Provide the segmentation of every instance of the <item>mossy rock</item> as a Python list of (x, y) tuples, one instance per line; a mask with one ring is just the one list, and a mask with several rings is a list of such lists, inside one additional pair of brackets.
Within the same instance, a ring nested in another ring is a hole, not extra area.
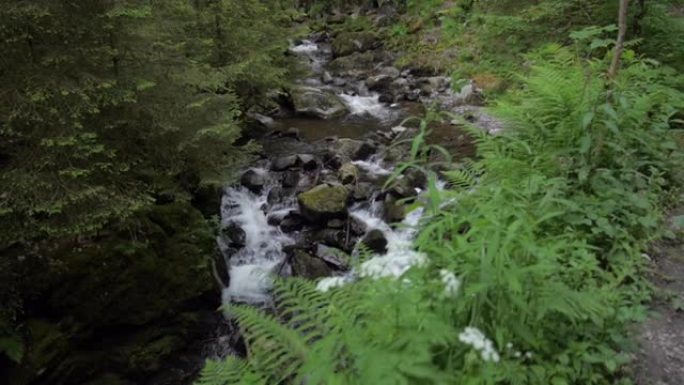
[(340, 32), (335, 38), (332, 44), (332, 48), (334, 57), (340, 57), (347, 56), (355, 52), (365, 52), (379, 47), (382, 43), (378, 34), (370, 31), (363, 31), (359, 32)]
[(323, 119), (339, 118), (345, 115), (348, 111), (346, 105), (342, 102), (338, 96), (331, 92), (309, 87), (297, 87), (291, 90), (292, 100), (296, 113)]
[(315, 279), (330, 276), (332, 273), (332, 269), (322, 260), (309, 254), (302, 250), (295, 250), (292, 259), (292, 266), (294, 275), (297, 276), (309, 279)]
[(298, 199), (299, 205), (303, 216), (311, 222), (320, 223), (335, 218), (345, 217), (347, 213), (347, 204), (350, 194), (349, 190), (342, 185), (328, 184), (321, 184), (306, 192), (299, 194)]

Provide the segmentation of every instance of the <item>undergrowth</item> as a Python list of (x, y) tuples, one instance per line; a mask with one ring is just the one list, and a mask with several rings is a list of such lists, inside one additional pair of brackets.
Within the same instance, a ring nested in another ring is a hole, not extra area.
[(633, 60), (613, 83), (604, 79), (602, 61), (586, 61), (570, 51), (556, 47), (538, 55), (528, 74), (521, 79), (524, 87), (510, 94), (492, 111), (507, 123), (504, 132), (494, 137), (467, 126), (479, 145), (479, 159), (440, 174), (451, 183), (445, 191), (431, 185), (416, 248), (427, 255), (429, 263), (412, 268), (398, 280), (365, 278), (326, 292), (317, 291), (314, 283), (298, 279), (278, 280), (274, 292), (279, 311), (271, 315), (246, 306), (230, 307), (245, 336), (248, 357), (208, 363), (198, 384), (437, 384), (629, 384), (631, 351), (628, 327), (646, 317), (644, 304), (650, 296), (649, 286), (641, 277), (644, 244), (658, 236), (663, 203), (680, 184), (677, 173), (684, 163), (672, 136), (681, 123), (675, 116), (684, 106), (684, 95), (670, 86), (682, 81), (653, 62)]

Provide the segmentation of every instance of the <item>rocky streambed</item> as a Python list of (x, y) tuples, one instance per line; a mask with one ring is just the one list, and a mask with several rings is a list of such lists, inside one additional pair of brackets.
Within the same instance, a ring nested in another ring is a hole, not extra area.
[[(295, 42), (290, 50), (309, 70), (309, 75), (298, 82), (287, 95), (275, 95), (282, 108), (270, 116), (255, 114), (251, 116), (262, 132), (258, 139), (263, 148), (261, 158), (242, 173), (238, 184), (226, 188), (221, 210), (221, 233), (217, 239), (223, 260), (218, 263), (217, 274), (223, 287), (223, 302), (226, 309), (233, 303), (268, 305), (271, 300), (269, 293), (274, 276), (298, 276), (318, 281), (322, 290), (361, 275), (385, 276), (401, 274), (424, 257), (412, 250), (412, 241), (423, 210), (408, 210), (409, 205), (427, 188), (427, 176), (412, 167), (387, 182), (398, 163), (408, 158), (411, 140), (418, 130), (415, 125), (402, 124), (404, 118), (422, 113), (427, 105), (435, 105), (460, 113), (468, 112), (471, 121), (487, 123), (475, 105), (481, 101), (478, 91), (470, 86), (458, 93), (451, 90), (449, 77), (421, 75), (419, 71), (401, 70), (391, 66), (392, 56), (375, 43), (365, 39), (340, 52), (335, 38), (325, 33), (317, 33), (306, 39)], [(430, 140), (464, 156), (473, 156), (473, 150), (468, 137), (453, 124), (435, 125)], [(349, 271), (362, 246), (375, 256), (357, 271)], [(221, 352), (241, 351), (237, 336), (226, 336), (220, 340), (233, 345)]]

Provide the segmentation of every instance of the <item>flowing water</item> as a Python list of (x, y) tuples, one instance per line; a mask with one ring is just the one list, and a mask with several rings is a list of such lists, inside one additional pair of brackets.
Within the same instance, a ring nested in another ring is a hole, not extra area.
[[(298, 208), (294, 195), (280, 202), (269, 204), (269, 192), (278, 185), (266, 168), (254, 168), (255, 172), (269, 180), (262, 193), (256, 194), (243, 187), (232, 187), (227, 189), (223, 199), (221, 216), (223, 226), (239, 226), (245, 233), (245, 246), (236, 252), (220, 236), (218, 242), (227, 262), (229, 274), (229, 285), (223, 289), (224, 306), (236, 302), (259, 304), (268, 302), (273, 277), (286, 268), (286, 254), (282, 248), (295, 243), (296, 234), (286, 235), (276, 226), (270, 224), (269, 217), (284, 217)], [(305, 141), (311, 142), (331, 136), (350, 138), (360, 138), (372, 131), (387, 130), (397, 121), (401, 111), (380, 102), (377, 94), (369, 93), (361, 81), (352, 90), (323, 84), (319, 79), (324, 70), (325, 63), (331, 59), (329, 47), (306, 40), (289, 50), (308, 64), (314, 77), (302, 80), (301, 84), (333, 90), (348, 108), (349, 114), (341, 120), (322, 120), (296, 116), (277, 120), (276, 124), (281, 128), (296, 127)], [(382, 210), (374, 198), (350, 208), (350, 215), (363, 223), (368, 230), (379, 229), (384, 233), (388, 241), (388, 255), (374, 258), (363, 265), (361, 274), (377, 276), (399, 275), (412, 265), (420, 261), (423, 256), (411, 250), (411, 242), (421, 211), (417, 210), (410, 214), (399, 228), (395, 230), (382, 220)], [(376, 180), (385, 178), (392, 173), (392, 167), (386, 164), (380, 156), (374, 155), (368, 160), (354, 162), (366, 180)], [(352, 279), (348, 276), (337, 279)]]

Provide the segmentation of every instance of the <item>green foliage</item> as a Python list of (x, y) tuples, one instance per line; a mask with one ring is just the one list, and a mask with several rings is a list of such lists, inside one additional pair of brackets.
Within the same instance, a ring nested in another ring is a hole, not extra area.
[(0, 45), (5, 53), (1, 59), (3, 88), (0, 111), (0, 182), (4, 188), (0, 201), (0, 249), (17, 242), (27, 242), (40, 237), (62, 237), (94, 234), (113, 221), (122, 221), (153, 202), (156, 195), (170, 192), (183, 200), (202, 184), (220, 184), (246, 155), (247, 149), (231, 146), (240, 135), (241, 110), (252, 105), (270, 87), (280, 84), (287, 68), (273, 58), (285, 47), (275, 15), (261, 1), (184, 1), (150, 2), (131, 0), (107, 2), (8, 2), (1, 10)]
[[(505, 131), (494, 137), (468, 127), (478, 143), (480, 159), (443, 173), (453, 184), (442, 192), (431, 182), (422, 229), (414, 244), (430, 258), (426, 266), (414, 267), (398, 280), (367, 278), (323, 293), (310, 283), (299, 280), (279, 281), (274, 292), (278, 311), (269, 315), (242, 305), (229, 309), (243, 329), (248, 348), (248, 358), (209, 363), (201, 385), (228, 383), (220, 371), (227, 372), (236, 383), (383, 384), (626, 384), (624, 366), (629, 360), (629, 325), (646, 317), (642, 304), (649, 296), (648, 286), (640, 278), (642, 246), (657, 234), (663, 198), (680, 183), (674, 173), (684, 162), (670, 138), (672, 117), (684, 107), (683, 94), (668, 86), (679, 80), (652, 62), (636, 61), (624, 68), (616, 82), (609, 85), (600, 75), (605, 68), (603, 61), (582, 62), (568, 50), (556, 48), (540, 53), (531, 72), (522, 78), (525, 87), (506, 98), (493, 111), (507, 122)], [(465, 329), (474, 326), (491, 342), (468, 343)], [(414, 141), (413, 157), (418, 161), (429, 118)], [(483, 353), (488, 345), (497, 354)]]

